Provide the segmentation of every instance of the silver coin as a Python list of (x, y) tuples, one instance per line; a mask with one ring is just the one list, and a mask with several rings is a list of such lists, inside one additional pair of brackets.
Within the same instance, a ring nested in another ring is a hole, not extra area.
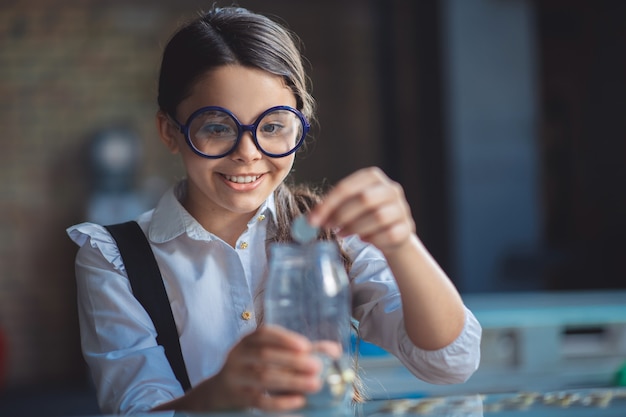
[(297, 242), (301, 244), (305, 244), (310, 242), (317, 238), (319, 229), (310, 225), (304, 215), (301, 215), (295, 218), (291, 226), (291, 235), (293, 239)]

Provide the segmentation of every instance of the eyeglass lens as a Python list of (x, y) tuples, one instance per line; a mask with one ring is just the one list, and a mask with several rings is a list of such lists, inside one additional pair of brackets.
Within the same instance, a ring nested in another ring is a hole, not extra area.
[[(236, 144), (240, 132), (238, 122), (229, 114), (219, 110), (211, 109), (196, 115), (189, 124), (189, 138), (197, 150), (207, 155), (212, 156), (222, 155), (229, 152)], [(297, 146), (302, 138), (304, 128), (302, 120), (293, 112), (281, 108), (265, 114), (256, 124), (255, 137), (260, 148), (268, 154), (281, 155), (289, 152)]]

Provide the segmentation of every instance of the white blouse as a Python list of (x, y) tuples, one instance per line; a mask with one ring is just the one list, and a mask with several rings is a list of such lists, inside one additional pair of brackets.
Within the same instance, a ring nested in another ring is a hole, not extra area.
[[(183, 208), (178, 199), (185, 186), (183, 182), (168, 191), (154, 209), (141, 215), (137, 221), (147, 236), (161, 271), (180, 338), (181, 348), (192, 387), (220, 370), (228, 352), (239, 339), (257, 327), (256, 317), (260, 307), (259, 288), (268, 268), (266, 241), (271, 232), (275, 214), (274, 198), (270, 197), (250, 221), (234, 248), (206, 230)], [(133, 413), (147, 410), (184, 394), (162, 350), (156, 341), (156, 332), (150, 318), (133, 294), (116, 244), (104, 227), (90, 222), (70, 227), (67, 231), (72, 240), (80, 246), (75, 262), (78, 296), (78, 308), (82, 350), (93, 377), (100, 406), (104, 413)], [(399, 290), (383, 256), (377, 249), (354, 236), (343, 240), (342, 245), (354, 262), (350, 272), (353, 303), (353, 316), (358, 322), (361, 337), (395, 355), (413, 374), (424, 381), (439, 384), (465, 382), (477, 368), (480, 360), (481, 326), (468, 308), (463, 331), (453, 343), (436, 351), (421, 350), (411, 343), (404, 329)]]

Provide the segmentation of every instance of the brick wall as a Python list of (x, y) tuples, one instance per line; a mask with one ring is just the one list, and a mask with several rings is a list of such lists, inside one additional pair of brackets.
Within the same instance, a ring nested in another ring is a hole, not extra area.
[[(191, 16), (200, 5), (206, 7), (211, 3), (186, 1), (175, 2), (71, 0), (1, 0), (0, 5), (0, 215), (0, 328), (7, 338), (8, 364), (5, 386), (84, 378), (85, 372), (78, 341), (73, 263), (76, 247), (65, 235), (65, 227), (85, 220), (85, 207), (90, 190), (85, 159), (86, 145), (97, 130), (124, 123), (140, 136), (143, 146), (140, 183), (156, 176), (167, 183), (180, 176), (180, 164), (168, 154), (157, 138), (154, 123), (156, 80), (161, 47), (182, 17)], [(373, 134), (375, 121), (364, 127), (359, 121), (374, 120), (371, 50), (366, 49), (369, 32), (367, 9), (355, 14), (354, 1), (326, 2), (335, 9), (332, 18), (320, 7), (295, 5), (287, 1), (256, 1), (239, 4), (282, 15), (302, 35), (314, 68), (314, 79), (323, 124), (331, 128), (323, 133), (327, 139), (316, 151), (315, 158), (303, 161), (298, 176), (317, 180), (324, 177), (335, 179), (361, 165), (376, 162), (377, 146), (363, 146)], [(358, 139), (358, 159), (338, 155), (335, 139), (342, 137)], [(358, 44), (354, 60), (345, 56), (345, 49)], [(322, 19), (331, 24), (322, 34), (319, 23)], [(347, 117), (345, 109), (352, 105), (352, 111)]]
[(3, 128), (0, 158), (0, 302), (0, 326), (8, 338), (8, 356), (7, 385), (71, 378), (83, 374), (77, 334), (73, 269), (74, 246), (65, 235), (64, 228), (84, 219), (84, 208), (89, 188), (85, 168), (85, 145), (96, 130), (124, 122), (145, 140), (144, 172), (152, 171), (164, 154), (153, 132), (155, 77), (163, 28), (173, 25), (166, 10), (139, 4), (102, 7), (103, 2), (64, 2), (24, 1), (0, 5), (0, 122)]

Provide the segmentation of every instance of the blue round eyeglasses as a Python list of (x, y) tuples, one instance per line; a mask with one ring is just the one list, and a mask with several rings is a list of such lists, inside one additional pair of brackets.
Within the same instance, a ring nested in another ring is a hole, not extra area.
[(240, 123), (234, 114), (227, 109), (216, 106), (209, 106), (198, 109), (191, 114), (184, 125), (171, 116), (172, 121), (176, 123), (181, 132), (185, 137), (188, 144), (195, 153), (202, 157), (215, 159), (227, 156), (236, 149), (245, 131), (250, 131), (255, 145), (264, 155), (275, 158), (285, 157), (293, 153), (302, 145), (310, 127), (309, 123), (301, 112), (289, 106), (275, 106), (264, 111), (253, 124), (247, 125)]

